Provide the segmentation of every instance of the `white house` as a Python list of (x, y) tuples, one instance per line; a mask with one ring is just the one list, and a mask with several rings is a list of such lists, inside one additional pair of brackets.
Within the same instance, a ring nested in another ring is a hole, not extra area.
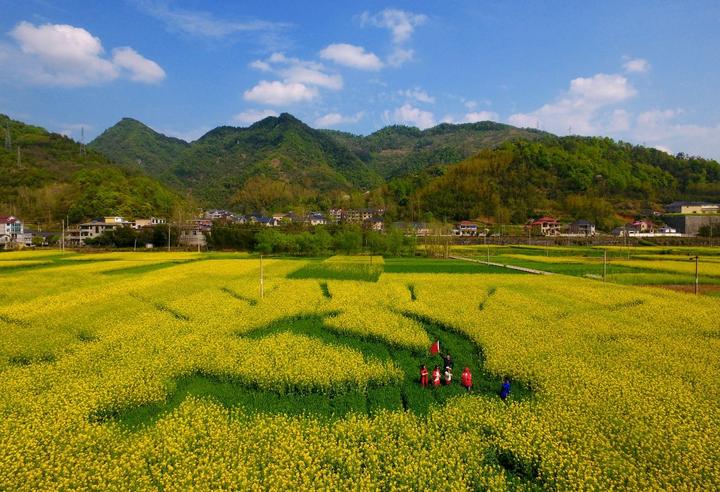
[[(7, 247), (10, 243), (21, 244), (25, 244), (24, 229), (23, 223), (15, 216), (0, 216), (0, 243)], [(32, 236), (30, 234), (30, 241)]]

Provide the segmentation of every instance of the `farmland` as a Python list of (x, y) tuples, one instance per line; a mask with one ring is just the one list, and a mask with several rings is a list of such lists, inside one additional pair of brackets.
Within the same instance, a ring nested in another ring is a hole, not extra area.
[[(535, 276), (463, 261), (403, 258), (263, 259), (264, 295), (259, 290), (260, 260), (248, 255), (229, 253), (134, 253), (72, 254), (20, 252), (0, 256), (0, 490), (78, 489), (185, 490), (202, 485), (210, 489), (439, 489), (447, 487), (477, 489), (717, 489), (720, 485), (720, 387), (720, 332), (716, 321), (720, 300), (645, 286), (667, 278), (674, 284), (690, 279), (685, 251), (670, 251), (659, 260), (653, 251), (611, 252), (610, 282), (585, 278), (602, 270), (600, 250), (497, 250), (491, 251), (493, 261), (555, 270), (569, 275)], [(457, 385), (430, 390), (416, 384), (418, 365), (439, 362), (426, 349), (435, 337), (454, 355), (457, 376), (464, 365), (473, 369), (474, 391), (468, 394)], [(503, 375), (513, 379), (511, 398), (505, 403), (496, 396)], [(705, 286), (720, 281), (711, 257), (703, 264)], [(462, 254), (479, 258), (488, 251), (465, 249)]]

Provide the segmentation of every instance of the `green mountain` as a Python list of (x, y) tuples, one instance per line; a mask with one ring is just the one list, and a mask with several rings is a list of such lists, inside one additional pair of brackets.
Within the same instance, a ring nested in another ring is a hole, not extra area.
[[(131, 118), (123, 118), (122, 120), (99, 136), (89, 147), (93, 148), (97, 147), (96, 142), (101, 142), (102, 153), (116, 162), (124, 165), (141, 169), (154, 176), (162, 176), (171, 181), (173, 176), (171, 171), (174, 164), (179, 161), (183, 153), (189, 147), (188, 143), (180, 139), (166, 136), (157, 132), (140, 122)], [(175, 181), (175, 186), (181, 183)]]
[(72, 222), (104, 215), (146, 216), (153, 215), (167, 215), (179, 201), (177, 194), (147, 175), (118, 166), (105, 156), (92, 149), (84, 149), (82, 145), (62, 135), (48, 132), (42, 128), (25, 124), (0, 114), (0, 132), (6, 137), (0, 151), (0, 213), (16, 214), (29, 223), (48, 223), (58, 222), (67, 216)]
[(475, 154), (484, 149), (493, 148), (507, 141), (520, 140), (527, 140), (531, 141), (551, 135), (538, 130), (516, 128), (512, 126), (488, 121), (463, 124), (450, 124), (444, 123), (429, 129), (422, 130), (412, 127), (397, 125), (386, 127), (365, 137), (361, 137), (347, 133), (328, 130), (324, 132), (349, 148), (372, 169), (385, 178), (391, 178), (419, 171), (436, 164), (454, 164)]
[(383, 206), (391, 219), (439, 218), (449, 220), (482, 217), (504, 223), (525, 221), (527, 217), (544, 213), (591, 219), (606, 227), (622, 219), (617, 214), (634, 215), (660, 208), (660, 204), (679, 199), (720, 200), (720, 168), (717, 162), (683, 155), (673, 156), (657, 150), (596, 137), (559, 137), (539, 131), (490, 122), (454, 125), (445, 123), (426, 130), (392, 125), (367, 136), (311, 128), (289, 114), (264, 119), (247, 128), (218, 127), (190, 145), (158, 134), (135, 120), (125, 119), (92, 141), (91, 147), (128, 166), (139, 167), (167, 184), (191, 193), (209, 207), (229, 206), (245, 211), (308, 208)]
[[(383, 179), (350, 150), (325, 133), (315, 130), (288, 114), (283, 114), (278, 117), (269, 117), (246, 128), (218, 127), (191, 144), (181, 145), (133, 120), (125, 119), (96, 138), (89, 147), (104, 153), (120, 163), (138, 165), (153, 176), (170, 185), (180, 182), (183, 188), (192, 191), (193, 195), (208, 205), (226, 206), (240, 201), (246, 206), (249, 198), (255, 207), (282, 206), (284, 201), (268, 202), (262, 198), (278, 192), (310, 202), (317, 202), (323, 195), (330, 196), (334, 193), (347, 193), (356, 189), (368, 189), (382, 185)], [(276, 190), (279, 183), (283, 190)]]
[(632, 215), (659, 208), (663, 204), (677, 199), (720, 201), (720, 165), (715, 161), (682, 155), (672, 156), (659, 150), (617, 142), (607, 138), (587, 137), (548, 137), (533, 142), (523, 141), (506, 142), (493, 149), (484, 150), (459, 164), (435, 169), (435, 175), (415, 176), (410, 185), (400, 186), (410, 178), (392, 180), (388, 189), (391, 202), (402, 203), (398, 191), (412, 190), (406, 198), (408, 204), (433, 217), (448, 220), (472, 217), (486, 217), (498, 223), (522, 223), (529, 217), (547, 213), (556, 214), (572, 219), (591, 219), (606, 230), (621, 220), (616, 214)]

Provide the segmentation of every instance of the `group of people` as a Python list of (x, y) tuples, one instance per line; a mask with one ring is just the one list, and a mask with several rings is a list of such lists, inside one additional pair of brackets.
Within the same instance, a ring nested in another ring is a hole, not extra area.
[[(440, 351), (440, 344), (438, 339), (430, 346), (430, 351), (431, 355), (439, 355), (442, 359), (442, 366), (445, 372), (441, 372), (440, 365), (436, 365), (431, 374), (424, 363), (420, 369), (420, 383), (422, 387), (429, 387), (432, 382), (432, 387), (438, 387), (442, 385), (451, 385), (453, 377), (453, 359), (449, 352), (444, 354)], [(469, 367), (464, 367), (460, 380), (460, 384), (469, 392), (472, 387), (472, 375)], [(511, 388), (510, 379), (504, 376), (499, 395), (503, 401), (507, 399), (510, 393)]]
[[(423, 387), (428, 387), (430, 383), (429, 375), (431, 377), (433, 387), (437, 387), (442, 384), (447, 385), (451, 385), (453, 376), (452, 367), (446, 365), (443, 373), (441, 373), (439, 364), (438, 366), (437, 364), (431, 374), (429, 372), (426, 365), (422, 365), (420, 372), (420, 382)], [(467, 391), (470, 391), (472, 386), (472, 375), (469, 368), (465, 367), (461, 376), (461, 385), (466, 388)]]

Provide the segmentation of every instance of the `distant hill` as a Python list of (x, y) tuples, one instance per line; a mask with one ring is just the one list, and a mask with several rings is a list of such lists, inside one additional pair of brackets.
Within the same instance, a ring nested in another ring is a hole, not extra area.
[(460, 124), (450, 124), (444, 123), (429, 129), (422, 130), (412, 127), (397, 125), (386, 127), (365, 137), (361, 137), (346, 133), (328, 130), (323, 131), (349, 148), (372, 169), (385, 178), (391, 178), (419, 171), (433, 165), (456, 163), (478, 153), (481, 150), (495, 147), (507, 141), (520, 140), (527, 140), (531, 141), (551, 135), (538, 130), (517, 128), (512, 126), (488, 121), (474, 123)]
[(279, 182), (284, 184), (289, 196), (299, 193), (312, 202), (322, 194), (374, 188), (382, 184), (384, 180), (349, 149), (325, 133), (313, 129), (285, 112), (278, 117), (268, 117), (247, 128), (240, 128), (225, 126), (216, 128), (190, 144), (183, 145), (153, 131), (135, 120), (124, 119), (91, 142), (90, 147), (126, 165), (138, 165), (151, 175), (170, 185), (180, 183), (183, 188), (192, 190), (194, 195), (207, 204), (227, 206), (236, 202), (242, 197), (251, 198), (253, 194), (262, 194)]
[[(163, 176), (172, 182), (172, 168), (180, 159), (184, 151), (189, 148), (189, 144), (183, 140), (166, 136), (155, 131), (137, 120), (130, 118), (123, 118), (122, 120), (104, 132), (89, 145), (90, 148), (101, 148), (103, 154), (117, 162), (131, 167), (135, 166), (154, 176)], [(180, 185), (176, 181), (174, 185)]]
[(682, 155), (674, 156), (655, 149), (616, 142), (608, 138), (588, 137), (558, 137), (550, 136), (533, 142), (523, 141), (506, 142), (493, 149), (487, 149), (458, 164), (437, 169), (435, 174), (411, 180), (400, 178), (390, 182), (388, 202), (402, 203), (398, 191), (413, 190), (406, 199), (424, 213), (436, 218), (450, 220), (471, 217), (486, 217), (498, 223), (521, 223), (531, 216), (547, 213), (556, 214), (568, 219), (590, 219), (607, 230), (619, 220), (617, 213), (642, 214), (677, 199), (720, 201), (720, 165), (715, 161)]
[(468, 124), (443, 124), (425, 130), (404, 126), (389, 126), (365, 137), (331, 130), (314, 130), (286, 112), (278, 117), (268, 117), (246, 128), (223, 126), (213, 130), (190, 144), (161, 135), (135, 120), (124, 119), (91, 142), (91, 147), (132, 168), (139, 168), (178, 190), (189, 192), (207, 206), (236, 208), (242, 211), (323, 208), (334, 206), (383, 206), (391, 219), (435, 218), (448, 220), (481, 217), (500, 222), (523, 222), (529, 216), (544, 213), (595, 220), (604, 226), (620, 220), (617, 214), (631, 215), (645, 213), (675, 199), (720, 200), (720, 167), (716, 161), (682, 155), (673, 156), (657, 150), (596, 137), (558, 137), (545, 132), (486, 121)]
[(0, 147), (0, 213), (9, 213), (17, 215), (29, 222), (58, 222), (67, 216), (73, 221), (106, 215), (146, 216), (153, 215), (167, 215), (180, 200), (177, 194), (147, 175), (118, 166), (104, 155), (91, 149), (83, 149), (80, 144), (65, 136), (48, 132), (42, 128), (25, 124), (0, 114), (0, 134), (5, 137), (5, 130), (10, 129), (10, 148)]

